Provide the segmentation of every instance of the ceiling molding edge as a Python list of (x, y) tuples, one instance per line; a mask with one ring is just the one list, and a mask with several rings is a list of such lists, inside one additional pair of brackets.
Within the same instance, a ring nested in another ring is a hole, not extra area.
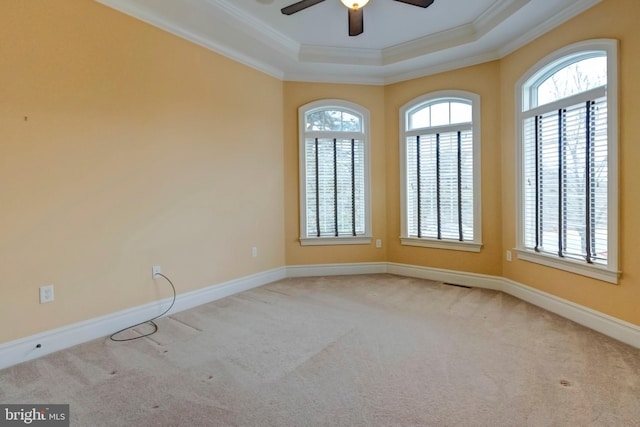
[(332, 64), (372, 65), (383, 65), (382, 51), (378, 49), (354, 48), (340, 48), (324, 46), (308, 45), (302, 45), (299, 54), (299, 61), (306, 62)]
[(365, 75), (356, 75), (353, 73), (330, 73), (321, 71), (315, 72), (306, 72), (300, 72), (286, 73), (283, 81), (288, 82), (320, 83), (335, 84), (362, 85), (367, 86), (382, 86), (386, 85), (386, 80), (382, 77), (377, 77)]
[(284, 71), (237, 51), (222, 44), (217, 43), (206, 37), (201, 36), (185, 29), (180, 26), (163, 19), (145, 9), (132, 6), (130, 1), (126, 0), (93, 0), (99, 3), (152, 26), (161, 29), (181, 38), (240, 63), (254, 69), (281, 80), (284, 80)]
[(504, 57), (543, 35), (601, 2), (603, 0), (581, 0), (571, 6), (561, 9), (559, 12), (554, 14), (546, 20), (507, 44), (499, 48), (500, 58)]
[(300, 43), (288, 37), (282, 33), (265, 24), (260, 20), (251, 15), (246, 13), (226, 0), (206, 0), (206, 2), (222, 11), (232, 18), (232, 22), (234, 27), (259, 40), (268, 40), (269, 44), (275, 45), (283, 52), (294, 58), (301, 48)]
[(508, 17), (512, 15), (531, 1), (532, 0), (513, 0), (509, 1), (504, 1), (500, 3), (494, 3), (483, 13), (473, 21), (474, 26), (480, 30), (484, 28), (493, 28)]
[(476, 19), (469, 23), (404, 43), (382, 49), (368, 49), (346, 48), (305, 45), (300, 46), (299, 60), (303, 62), (363, 65), (389, 65), (429, 54), (476, 41), (500, 24), (506, 17), (511, 16), (532, 0), (503, 0), (493, 4)]
[[(289, 72), (282, 68), (256, 59), (235, 48), (219, 43), (212, 38), (187, 30), (181, 25), (170, 22), (145, 8), (134, 6), (130, 0), (93, 0), (98, 3), (168, 32), (251, 68), (283, 81), (300, 81), (324, 83), (379, 85), (393, 84), (502, 58), (597, 4), (603, 0), (578, 0), (573, 5), (560, 9), (547, 19), (512, 41), (491, 51), (485, 51), (471, 57), (459, 58), (432, 66), (420, 67), (408, 72), (385, 72), (385, 66), (406, 60), (420, 61), (420, 57), (444, 49), (476, 41), (500, 23), (505, 16), (510, 16), (531, 0), (505, 0), (494, 5), (469, 24), (409, 42), (383, 49), (340, 48), (308, 45), (301, 45), (252, 17), (250, 19), (257, 22), (258, 31), (248, 31), (236, 24), (238, 17), (245, 19), (247, 14), (234, 7), (226, 0), (205, 0), (211, 5), (232, 18), (234, 31), (242, 31), (249, 36), (263, 41), (267, 39), (287, 56), (304, 64), (319, 63), (318, 69)], [(320, 65), (340, 65), (379, 66), (379, 73), (366, 75), (357, 71), (329, 72)]]
[(384, 64), (386, 65), (411, 59), (450, 48), (474, 42), (478, 40), (501, 23), (507, 17), (514, 14), (531, 0), (503, 0), (494, 4), (473, 21), (455, 28), (443, 31), (404, 43), (383, 49), (382, 55)]
[(457, 59), (432, 66), (420, 67), (418, 69), (408, 72), (389, 74), (382, 77), (360, 76), (362, 75), (355, 76), (349, 73), (341, 74), (321, 72), (313, 73), (286, 73), (284, 81), (300, 82), (323, 83), (369, 85), (383, 86), (423, 77), (488, 62), (495, 60), (500, 59), (499, 52), (496, 50), (489, 52), (484, 52), (477, 55)]
[(454, 60), (441, 63), (432, 66), (424, 67), (408, 72), (391, 74), (386, 76), (384, 80), (384, 85), (399, 83), (440, 73), (480, 64), (500, 59), (499, 51), (495, 50), (481, 53), (473, 56), (460, 58)]

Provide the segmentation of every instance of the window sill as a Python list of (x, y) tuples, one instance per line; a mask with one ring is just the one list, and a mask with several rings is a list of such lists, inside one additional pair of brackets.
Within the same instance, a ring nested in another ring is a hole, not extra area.
[(562, 259), (549, 255), (533, 252), (529, 250), (516, 249), (518, 258), (527, 261), (539, 264), (558, 269), (615, 284), (618, 284), (620, 272), (607, 269), (607, 268), (594, 265), (589, 265), (566, 259)]
[(341, 245), (363, 245), (370, 244), (373, 238), (364, 236), (360, 236), (358, 237), (324, 237), (304, 238), (300, 238), (300, 242), (302, 246), (318, 246)]
[(451, 240), (439, 240), (415, 238), (410, 238), (402, 237), (401, 242), (403, 245), (425, 247), (441, 249), (474, 252), (480, 252), (483, 245), (482, 243), (472, 242), (462, 242)]

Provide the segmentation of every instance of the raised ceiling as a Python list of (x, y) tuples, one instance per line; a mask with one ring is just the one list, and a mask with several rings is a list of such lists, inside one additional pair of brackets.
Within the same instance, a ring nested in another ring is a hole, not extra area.
[(344, 83), (387, 84), (497, 59), (506, 55), (603, 0), (435, 0), (433, 5), (425, 9), (390, 0), (371, 0), (364, 8), (364, 33), (355, 37), (347, 36), (347, 10), (339, 0), (327, 0), (290, 16), (282, 15), (279, 10), (297, 0), (95, 0), (106, 5), (283, 80)]

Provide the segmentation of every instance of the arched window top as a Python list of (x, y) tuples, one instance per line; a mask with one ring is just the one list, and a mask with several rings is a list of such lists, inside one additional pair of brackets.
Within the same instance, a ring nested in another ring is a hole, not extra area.
[(406, 130), (412, 130), (440, 126), (444, 126), (472, 122), (472, 100), (463, 98), (451, 97), (445, 97), (443, 98), (433, 98), (422, 102), (407, 110), (406, 115)]
[(589, 50), (567, 55), (544, 66), (523, 84), (523, 111), (538, 107), (598, 88), (605, 87), (607, 83), (607, 52), (603, 50)]
[(363, 132), (363, 122), (364, 118), (362, 113), (349, 106), (343, 101), (322, 101), (319, 106), (306, 105), (304, 116), (304, 128), (306, 132), (317, 131), (340, 132)]

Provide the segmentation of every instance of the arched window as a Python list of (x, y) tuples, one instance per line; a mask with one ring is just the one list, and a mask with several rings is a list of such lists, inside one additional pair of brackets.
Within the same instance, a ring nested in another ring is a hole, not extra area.
[(368, 137), (369, 115), (367, 110), (355, 104), (339, 100), (321, 100), (302, 106), (299, 110), (300, 142), (300, 159), (301, 241), (302, 245), (361, 244), (371, 243), (371, 233), (369, 195), (369, 148)]
[(476, 94), (459, 91), (444, 91), (425, 95), (406, 104), (400, 111), (401, 134), (402, 208), (402, 234), (401, 239), (403, 244), (475, 251), (481, 249), (479, 160), (480, 156), (480, 99)]
[(600, 40), (572, 45), (548, 57), (528, 72), (519, 82), (520, 110), (518, 115), (519, 141), (519, 198), (518, 253), (521, 258), (613, 282), (617, 282), (617, 122), (616, 41)]

